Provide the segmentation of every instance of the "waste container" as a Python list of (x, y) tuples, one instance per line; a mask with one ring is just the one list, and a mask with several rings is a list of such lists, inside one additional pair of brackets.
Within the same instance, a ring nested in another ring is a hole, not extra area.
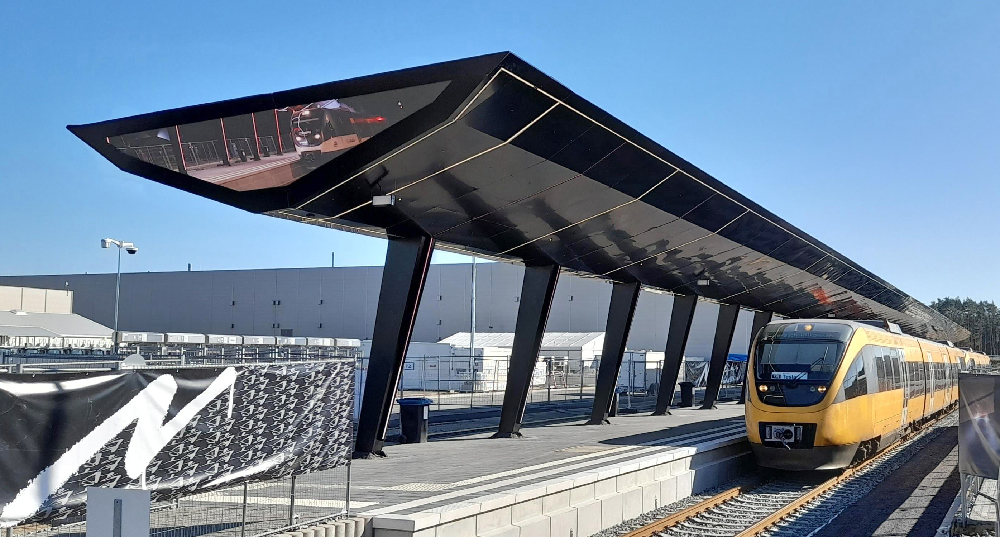
[(608, 413), (609, 417), (614, 417), (618, 415), (619, 395), (616, 390), (613, 394), (611, 402), (609, 411)]
[(681, 394), (680, 407), (693, 407), (693, 390), (694, 384), (691, 382), (681, 382), (679, 383)]
[(401, 434), (399, 439), (400, 443), (422, 443), (427, 441), (429, 418), (429, 408), (433, 401), (427, 398), (402, 398), (397, 401), (400, 406), (400, 426)]

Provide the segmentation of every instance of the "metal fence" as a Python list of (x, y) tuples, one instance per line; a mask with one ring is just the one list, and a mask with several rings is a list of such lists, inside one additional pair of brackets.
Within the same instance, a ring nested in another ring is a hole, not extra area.
[(181, 145), (186, 167), (190, 170), (211, 165), (218, 165), (222, 163), (223, 159), (217, 147), (215, 141), (202, 141), (200, 142), (184, 142)]
[[(294, 527), (310, 525), (318, 521), (347, 516), (350, 509), (350, 466), (331, 470), (242, 485), (188, 496), (180, 499), (164, 502), (153, 502), (150, 514), (150, 537), (260, 537)], [(4, 535), (8, 537), (72, 537), (86, 535), (86, 522), (82, 517), (53, 524), (26, 524), (13, 527)]]
[[(350, 460), (346, 466), (324, 471), (244, 484), (191, 495), (175, 500), (152, 503), (150, 518), (150, 537), (261, 537), (296, 527), (310, 525), (318, 521), (348, 516), (350, 509)], [(8, 363), (0, 364), (0, 372), (31, 374), (53, 372), (115, 370), (125, 367), (149, 369), (266, 363), (214, 357), (154, 357), (142, 365), (124, 365), (117, 359), (80, 360), (80, 356), (66, 356), (67, 360), (53, 361), (49, 355), (34, 356), (0, 355)], [(51, 523), (28, 523), (9, 528), (3, 533), (3, 537), (83, 537), (87, 533), (84, 516)], [(295, 355), (291, 354), (272, 363), (291, 363)]]
[[(509, 356), (493, 357), (445, 356), (407, 357), (398, 386), (397, 397), (426, 397), (433, 401), (432, 408), (436, 410), (451, 410), (502, 405), (510, 360)], [(541, 357), (536, 365), (527, 399), (529, 403), (589, 400), (594, 395), (600, 359), (586, 360), (578, 358)], [(664, 360), (640, 360), (623, 361), (616, 387), (627, 407), (633, 395), (654, 395), (658, 393)], [(718, 400), (739, 399), (746, 371), (746, 361), (730, 360), (726, 365)], [(686, 361), (677, 382), (690, 381), (698, 388), (705, 386), (708, 370), (708, 361)], [(355, 400), (361, 402), (369, 362), (364, 358), (357, 358), (356, 366)]]

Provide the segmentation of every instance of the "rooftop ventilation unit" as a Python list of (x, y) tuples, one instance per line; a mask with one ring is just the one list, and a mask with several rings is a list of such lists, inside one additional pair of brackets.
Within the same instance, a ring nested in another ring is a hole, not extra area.
[(877, 319), (875, 320), (861, 320), (855, 321), (860, 323), (880, 328), (895, 334), (904, 335), (899, 325), (887, 321), (883, 319)]

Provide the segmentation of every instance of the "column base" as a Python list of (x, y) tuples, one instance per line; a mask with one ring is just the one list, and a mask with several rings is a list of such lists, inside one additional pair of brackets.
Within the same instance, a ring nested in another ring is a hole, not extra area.
[(375, 451), (371, 452), (363, 451), (356, 451), (352, 453), (351, 459), (380, 459), (387, 458), (387, 455), (382, 451)]
[(602, 419), (592, 419), (585, 423), (585, 425), (610, 425), (611, 423), (608, 419), (604, 418)]
[(490, 439), (513, 438), (521, 438), (524, 436), (519, 432), (498, 432), (491, 436)]

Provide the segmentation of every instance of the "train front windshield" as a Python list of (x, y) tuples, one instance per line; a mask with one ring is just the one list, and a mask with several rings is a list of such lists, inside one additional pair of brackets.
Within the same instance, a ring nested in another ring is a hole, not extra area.
[(844, 348), (843, 343), (832, 341), (814, 341), (802, 342), (781, 341), (772, 343), (764, 343), (760, 346), (757, 375), (760, 380), (830, 380), (835, 372)]
[(822, 323), (783, 323), (768, 326), (762, 331), (755, 347), (754, 369), (763, 400), (768, 403), (783, 406), (796, 406), (812, 404), (819, 402), (836, 373), (853, 330), (849, 325)]

